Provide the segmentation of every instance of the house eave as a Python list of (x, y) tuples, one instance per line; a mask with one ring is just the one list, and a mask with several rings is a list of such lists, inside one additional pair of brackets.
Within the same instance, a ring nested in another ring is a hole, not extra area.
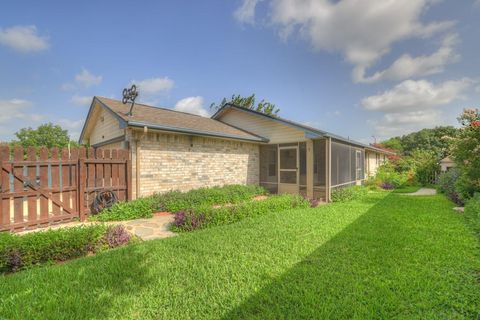
[(145, 127), (158, 130), (179, 133), (201, 136), (206, 136), (210, 137), (231, 139), (252, 142), (256, 142), (267, 143), (269, 140), (265, 138), (261, 137), (248, 138), (237, 135), (229, 134), (221, 134), (214, 132), (207, 131), (201, 130), (195, 130), (184, 128), (169, 126), (155, 124), (143, 122), (135, 121), (128, 121), (127, 125), (131, 127), (136, 127), (143, 128)]

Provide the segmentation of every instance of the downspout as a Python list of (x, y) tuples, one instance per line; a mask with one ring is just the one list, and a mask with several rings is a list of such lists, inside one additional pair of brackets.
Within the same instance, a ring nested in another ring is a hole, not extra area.
[(139, 137), (136, 135), (135, 143), (136, 147), (136, 175), (136, 198), (137, 200), (140, 196), (140, 168), (141, 162), (140, 160), (141, 142), (145, 136), (148, 132), (148, 127), (144, 126), (142, 134)]

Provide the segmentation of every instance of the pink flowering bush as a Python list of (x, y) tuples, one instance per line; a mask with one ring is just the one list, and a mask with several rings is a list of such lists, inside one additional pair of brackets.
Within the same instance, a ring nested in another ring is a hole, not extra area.
[(459, 177), (455, 184), (456, 191), (464, 201), (472, 197), (475, 192), (480, 192), (480, 111), (477, 107), (470, 109), (465, 109), (458, 119), (462, 127), (452, 145), (451, 153), (455, 161), (461, 172)]

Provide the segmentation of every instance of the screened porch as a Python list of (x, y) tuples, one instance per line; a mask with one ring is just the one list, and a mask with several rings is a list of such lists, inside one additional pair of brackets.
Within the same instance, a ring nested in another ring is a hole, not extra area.
[(303, 142), (279, 144), (269, 144), (260, 146), (260, 184), (273, 193), (285, 193), (300, 194), (307, 197), (329, 201), (332, 189), (361, 183), (364, 178), (365, 166), (365, 149), (328, 138), (321, 139), (309, 140)]

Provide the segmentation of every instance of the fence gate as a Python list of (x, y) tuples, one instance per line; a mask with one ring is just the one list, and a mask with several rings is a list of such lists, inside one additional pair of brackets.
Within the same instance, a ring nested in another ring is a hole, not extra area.
[(131, 199), (131, 167), (127, 150), (108, 150), (88, 148), (60, 149), (35, 148), (31, 147), (25, 150), (21, 147), (14, 147), (13, 152), (6, 146), (0, 146), (0, 231), (8, 230), (15, 231), (25, 230), (76, 219), (84, 220), (89, 213), (93, 200), (98, 192), (108, 190), (115, 192), (120, 201), (126, 201)]

